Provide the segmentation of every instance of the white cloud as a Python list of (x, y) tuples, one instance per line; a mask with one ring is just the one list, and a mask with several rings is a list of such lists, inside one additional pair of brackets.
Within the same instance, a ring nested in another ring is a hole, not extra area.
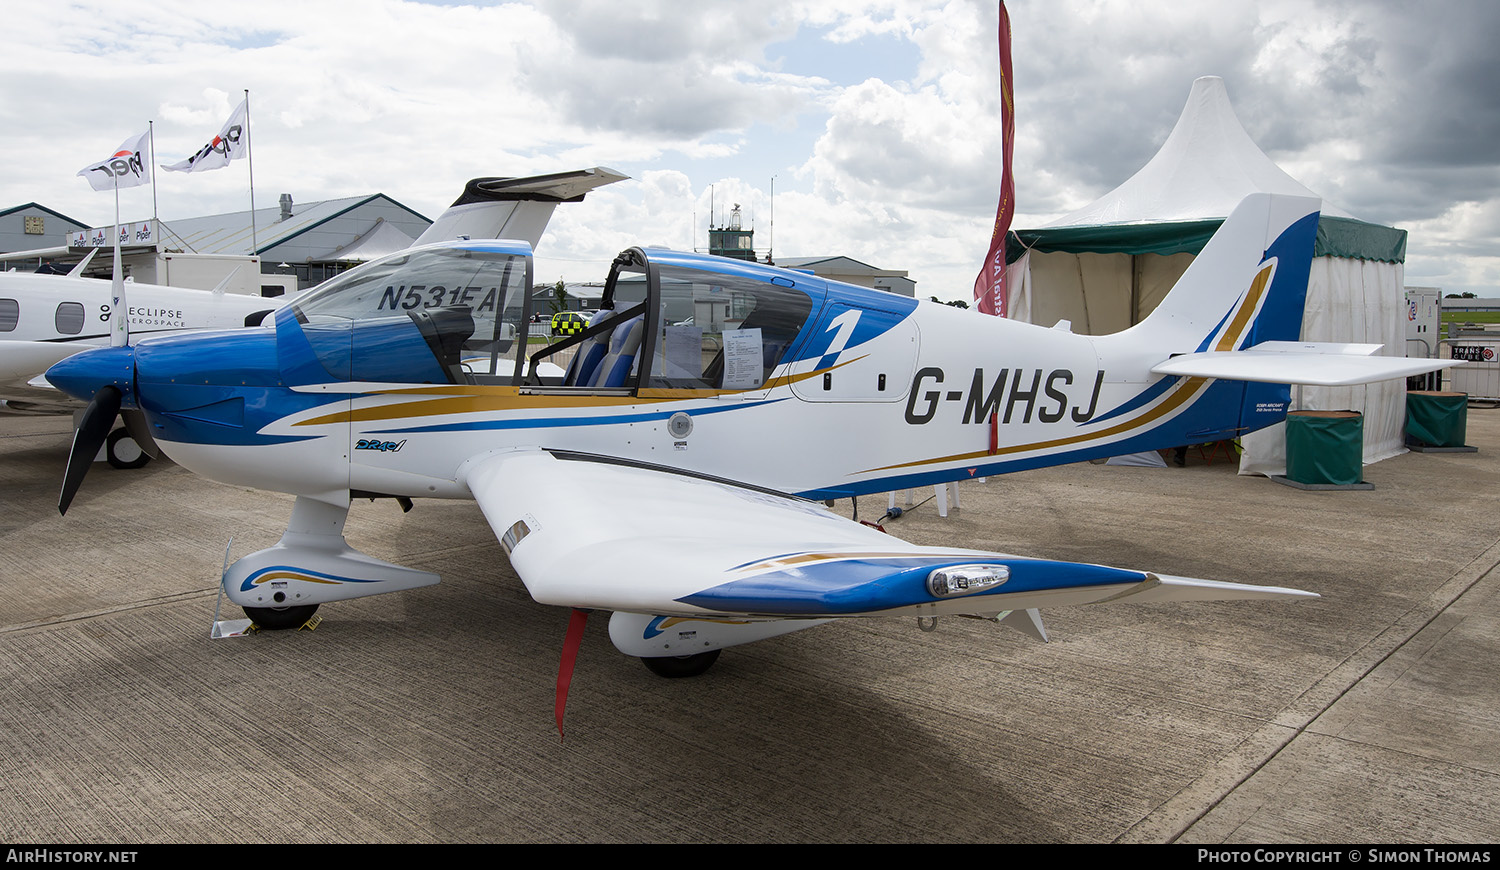
[[(0, 179), (0, 205), (36, 201), (89, 222), (107, 221), (111, 205), (72, 177), (97, 152), (153, 118), (162, 161), (183, 157), (214, 133), (246, 87), (251, 91), (258, 205), (286, 191), (299, 202), (380, 191), (433, 216), (472, 178), (608, 165), (638, 177), (560, 210), (546, 241), (561, 262), (603, 259), (631, 243), (692, 244), (694, 206), (704, 226), (708, 185), (754, 209), (759, 237), (769, 229), (768, 185), (736, 180), (778, 174), (776, 248), (783, 255), (841, 253), (913, 273), (922, 294), (965, 294), (987, 241), (998, 187), (1000, 153), (994, 4), (985, 0), (785, 0), (712, 6), (713, 14), (682, 15), (680, 4), (550, 0), (466, 6), (388, 0), (205, 5), (179, 0), (140, 5), (28, 0), (6, 6), (10, 41), (0, 63), (7, 85), (0, 108), (11, 173)], [(1034, 225), (1105, 193), (1145, 163), (1166, 136), (1196, 75), (1221, 74), (1249, 134), (1301, 181), (1357, 215), (1410, 228), (1412, 268), (1465, 281), (1490, 280), (1500, 248), (1486, 221), (1500, 192), (1498, 62), (1486, 42), (1500, 24), (1500, 4), (1450, 0), (1427, 16), (1394, 2), (1105, 3), (1088, 0), (1010, 0), (1015, 40), (1017, 226)], [(199, 176), (162, 178), (158, 193), (165, 218), (232, 210), (247, 206), (245, 172), (237, 167)], [(124, 208), (136, 216), (149, 209), (149, 194), (131, 191)]]

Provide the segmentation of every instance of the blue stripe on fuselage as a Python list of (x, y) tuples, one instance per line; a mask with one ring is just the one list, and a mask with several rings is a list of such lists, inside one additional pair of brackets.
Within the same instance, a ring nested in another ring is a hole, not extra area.
[(728, 406), (691, 409), (676, 408), (644, 413), (600, 416), (493, 419), (361, 431), (371, 434), (403, 434), (543, 428), (556, 428), (634, 423), (668, 419), (677, 413), (701, 416), (774, 404), (788, 400), (783, 398), (756, 402), (744, 402)]
[(1088, 421), (1090, 425), (1095, 424), (1132, 411), (1149, 403), (1167, 392), (1179, 379), (1174, 376), (1163, 376), (1156, 382), (1140, 393), (1115, 408)]

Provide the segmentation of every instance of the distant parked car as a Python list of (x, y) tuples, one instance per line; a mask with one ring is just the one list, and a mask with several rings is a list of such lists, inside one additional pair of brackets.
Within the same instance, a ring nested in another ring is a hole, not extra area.
[(586, 320), (579, 312), (566, 311), (557, 313), (552, 316), (550, 327), (552, 335), (574, 335), (580, 333), (588, 325)]

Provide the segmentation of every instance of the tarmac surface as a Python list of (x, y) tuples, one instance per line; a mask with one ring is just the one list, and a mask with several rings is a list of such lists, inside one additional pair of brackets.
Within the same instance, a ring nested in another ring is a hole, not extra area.
[[(439, 586), (324, 606), (319, 629), (210, 641), (219, 571), (230, 536), (234, 558), (275, 543), (292, 499), (203, 481), (165, 460), (132, 472), (97, 463), (65, 519), (54, 508), (70, 437), (67, 418), (0, 417), (0, 759), (0, 829), (11, 842), (874, 842), (1489, 843), (1500, 839), (1500, 510), (1500, 410), (1469, 410), (1469, 454), (1406, 454), (1366, 468), (1373, 492), (1305, 492), (1236, 473), (1191, 451), (1185, 470), (1072, 465), (962, 484), (961, 509), (940, 520), (931, 501), (885, 526), (901, 538), (1317, 591), (1316, 601), (1099, 606), (1045, 611), (1050, 644), (980, 620), (949, 619), (925, 634), (909, 619), (848, 620), (729, 651), (700, 679), (661, 680), (610, 646), (601, 613), (587, 626), (561, 742), (553, 724), (553, 691), (568, 613), (531, 601), (473, 503), (425, 501), (405, 515), (391, 501), (356, 503), (346, 530), (350, 544), (377, 557), (443, 574)], [(885, 499), (864, 497), (860, 516), (878, 518)]]

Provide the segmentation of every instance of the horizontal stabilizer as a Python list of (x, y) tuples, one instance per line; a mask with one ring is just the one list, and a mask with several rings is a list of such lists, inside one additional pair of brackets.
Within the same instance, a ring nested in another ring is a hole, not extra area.
[(585, 194), (598, 187), (628, 179), (625, 175), (605, 167), (594, 167), (589, 169), (522, 177), (496, 177), (473, 179), (467, 184), (464, 193), (452, 204), (461, 205), (475, 202), (494, 201), (580, 202)]
[(1304, 354), (1335, 354), (1359, 356), (1372, 356), (1380, 351), (1384, 345), (1369, 343), (1357, 343), (1282, 341), (1265, 341), (1245, 350), (1257, 352)]
[(1216, 351), (1178, 355), (1152, 368), (1154, 374), (1270, 383), (1327, 386), (1348, 386), (1423, 374), (1456, 365), (1461, 361), (1374, 356), (1380, 345), (1274, 341), (1264, 343), (1243, 351)]

